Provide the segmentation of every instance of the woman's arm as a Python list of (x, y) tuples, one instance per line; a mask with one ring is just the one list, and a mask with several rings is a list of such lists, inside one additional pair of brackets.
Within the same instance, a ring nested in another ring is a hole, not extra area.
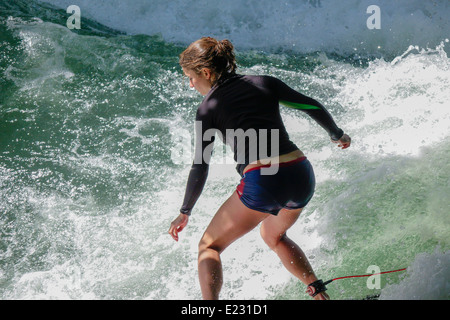
[(200, 164), (193, 164), (190, 171), (186, 187), (185, 195), (184, 199), (183, 204), (180, 210), (181, 213), (189, 216), (196, 202), (200, 196), (207, 179), (209, 169), (209, 165), (205, 163)]
[(296, 91), (277, 78), (269, 77), (270, 81), (270, 86), (277, 96), (280, 103), (288, 107), (300, 110), (306, 113), (318, 123), (323, 128), (327, 131), (333, 141), (336, 142), (343, 138), (344, 133), (343, 130), (338, 127), (330, 114), (321, 103)]
[(168, 233), (173, 237), (174, 240), (178, 241), (178, 232), (182, 231), (188, 222), (188, 219), (194, 206), (202, 192), (208, 176), (209, 166), (212, 150), (212, 144), (214, 143), (215, 137), (208, 136), (207, 141), (204, 134), (211, 127), (210, 120), (199, 112), (197, 112), (195, 125), (196, 137), (194, 162), (191, 167), (186, 186), (185, 195), (179, 216), (172, 222)]
[(181, 207), (179, 216), (172, 222), (168, 232), (172, 237), (176, 241), (178, 241), (178, 233), (181, 232), (188, 223), (189, 217), (194, 206), (196, 202), (200, 196), (207, 179), (209, 169), (209, 165), (207, 163), (197, 164), (194, 163), (191, 168), (188, 179), (186, 187), (185, 195), (182, 207)]

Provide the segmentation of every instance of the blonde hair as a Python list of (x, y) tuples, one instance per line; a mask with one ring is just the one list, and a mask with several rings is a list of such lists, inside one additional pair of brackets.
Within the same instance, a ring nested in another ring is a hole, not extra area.
[(210, 69), (213, 75), (212, 80), (213, 84), (217, 83), (221, 78), (225, 78), (229, 75), (234, 75), (236, 71), (236, 64), (233, 44), (227, 39), (219, 41), (211, 37), (202, 37), (202, 38), (190, 44), (187, 49), (181, 53), (179, 63), (182, 68), (189, 69), (199, 74), (204, 67)]

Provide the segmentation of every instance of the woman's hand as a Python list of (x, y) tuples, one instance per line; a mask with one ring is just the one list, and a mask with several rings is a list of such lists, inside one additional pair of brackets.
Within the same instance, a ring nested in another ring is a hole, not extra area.
[(345, 149), (349, 147), (351, 143), (351, 138), (346, 134), (344, 134), (339, 140), (335, 141), (331, 140), (335, 143), (338, 144), (338, 147), (342, 147), (340, 148)]
[(180, 213), (180, 214), (171, 224), (170, 228), (168, 232), (172, 237), (175, 241), (178, 241), (178, 233), (181, 232), (188, 223), (189, 217), (188, 215)]

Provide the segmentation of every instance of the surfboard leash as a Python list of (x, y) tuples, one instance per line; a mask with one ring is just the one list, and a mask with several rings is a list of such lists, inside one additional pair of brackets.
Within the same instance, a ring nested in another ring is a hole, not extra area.
[(318, 280), (308, 285), (307, 290), (306, 288), (306, 293), (313, 297), (320, 293), (325, 291), (327, 290), (326, 285), (336, 280), (344, 279), (349, 278), (363, 277), (367, 277), (389, 273), (404, 271), (408, 268), (402, 268), (402, 269), (380, 272), (379, 273), (363, 275), (356, 275), (339, 277), (323, 282), (322, 280)]

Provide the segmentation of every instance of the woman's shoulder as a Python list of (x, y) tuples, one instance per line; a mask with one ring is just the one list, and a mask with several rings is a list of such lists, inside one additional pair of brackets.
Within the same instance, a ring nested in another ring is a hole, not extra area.
[(274, 78), (273, 76), (262, 74), (264, 75), (258, 75), (251, 74), (247, 75), (242, 75), (243, 78), (248, 79), (257, 80), (261, 81), (273, 79)]
[(249, 81), (254, 82), (260, 84), (270, 84), (274, 82), (279, 81), (276, 77), (269, 75), (244, 75), (243, 78)]
[(258, 87), (267, 89), (272, 91), (272, 90), (276, 89), (279, 84), (280, 80), (277, 78), (273, 76), (269, 75), (246, 75), (244, 76), (243, 77), (244, 81), (250, 82), (252, 84)]

